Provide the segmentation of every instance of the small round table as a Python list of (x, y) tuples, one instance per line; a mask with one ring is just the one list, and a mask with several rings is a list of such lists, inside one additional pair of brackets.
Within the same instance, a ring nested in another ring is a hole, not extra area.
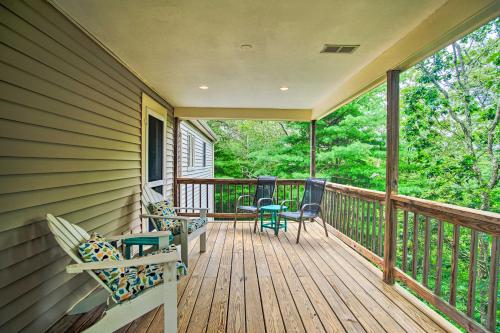
[[(286, 206), (281, 207), (281, 205), (269, 205), (260, 207), (259, 211), (260, 215), (260, 220), (261, 232), (265, 228), (273, 229), (277, 237), (279, 229), (280, 228), (285, 229), (283, 230), (287, 231), (287, 220), (288, 219), (284, 218), (284, 223), (280, 223), (279, 227), (277, 221), (278, 219), (278, 214), (282, 207), (282, 211), (288, 211)], [(271, 213), (270, 223), (264, 223), (264, 213)]]

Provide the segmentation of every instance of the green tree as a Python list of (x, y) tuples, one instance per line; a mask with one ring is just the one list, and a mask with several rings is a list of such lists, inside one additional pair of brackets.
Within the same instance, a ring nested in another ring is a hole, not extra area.
[[(403, 138), (409, 164), (415, 165), (416, 169), (409, 169), (411, 174), (419, 176), (424, 183), (418, 196), (439, 201), (443, 201), (484, 210), (500, 211), (499, 170), (500, 145), (498, 133), (498, 124), (500, 119), (499, 90), (499, 73), (500, 57), (499, 28), (497, 19), (431, 56), (406, 73), (402, 95), (404, 104), (403, 119)], [(488, 268), (491, 237), (481, 233), (479, 239), (478, 284), (479, 294), (478, 305), (480, 322), (486, 321)], [(468, 252), (468, 244), (461, 244), (461, 248)], [(415, 180), (410, 174), (407, 178)]]

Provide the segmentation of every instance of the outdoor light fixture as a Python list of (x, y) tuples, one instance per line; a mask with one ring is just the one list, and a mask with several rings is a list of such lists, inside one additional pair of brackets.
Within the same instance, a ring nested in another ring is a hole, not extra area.
[(285, 86), (283, 86), (279, 88), (281, 89), (279, 90), (283, 91), (287, 91), (289, 88)]
[(202, 85), (198, 87), (203, 90), (207, 90), (208, 88), (209, 87), (205, 85)]

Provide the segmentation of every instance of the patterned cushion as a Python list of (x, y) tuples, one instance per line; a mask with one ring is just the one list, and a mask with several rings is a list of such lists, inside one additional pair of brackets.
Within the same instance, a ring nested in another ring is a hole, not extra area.
[[(182, 229), (182, 221), (178, 220), (166, 219), (152, 219), (155, 225), (155, 228), (159, 231), (171, 231), (173, 235), (177, 235), (181, 233)], [(150, 204), (149, 207), (150, 212), (154, 215), (169, 216), (176, 216), (171, 200), (167, 200), (159, 202)], [(189, 221), (188, 226), (188, 233), (191, 233), (198, 229), (207, 223), (207, 218), (197, 218)]]
[[(160, 284), (163, 280), (163, 266), (158, 264), (154, 264), (150, 265), (143, 265), (135, 267), (130, 267), (123, 276), (116, 280), (110, 287), (113, 292), (113, 297), (116, 302), (121, 302), (127, 299), (136, 297), (142, 291)], [(180, 275), (186, 275), (186, 266), (181, 262), (176, 262), (177, 274), (177, 278), (178, 280)], [(176, 249), (175, 245), (173, 245), (169, 248), (154, 252), (150, 254), (167, 253)]]
[[(170, 216), (174, 216), (176, 215), (172, 200), (167, 200), (149, 204), (149, 210), (153, 215)], [(171, 230), (172, 226), (172, 220), (164, 219), (152, 219), (155, 226), (158, 231), (164, 231)]]
[[(204, 218), (195, 218), (197, 219), (190, 220), (188, 224), (188, 234), (189, 234), (200, 228), (206, 224), (208, 219)], [(171, 230), (173, 235), (178, 235), (181, 233), (182, 229), (182, 221), (173, 221), (171, 225), (173, 226), (170, 230)]]
[[(112, 261), (123, 260), (121, 253), (112, 245), (99, 235), (93, 232), (89, 240), (79, 245), (78, 249), (81, 257), (84, 262), (93, 262), (114, 260)], [(103, 282), (109, 285), (124, 274), (126, 270), (125, 268), (113, 268), (109, 269), (95, 270), (95, 272)]]

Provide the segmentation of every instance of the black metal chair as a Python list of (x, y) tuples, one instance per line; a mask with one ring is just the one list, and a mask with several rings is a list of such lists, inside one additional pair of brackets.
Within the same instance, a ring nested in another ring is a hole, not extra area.
[[(258, 222), (259, 210), (261, 206), (273, 204), (274, 200), (274, 193), (276, 186), (277, 177), (267, 176), (259, 176), (257, 180), (256, 190), (254, 195), (241, 195), (237, 200), (235, 206), (235, 214), (234, 227), (236, 227), (237, 217), (238, 211), (249, 212), (255, 215), (255, 219), (254, 232), (256, 232)], [(240, 206), (241, 200), (246, 197), (250, 197), (253, 198), (253, 204), (250, 206)]]
[[(300, 234), (302, 225), (304, 225), (304, 230), (307, 230), (304, 221), (306, 219), (311, 220), (321, 215), (321, 204), (323, 196), (325, 190), (326, 180), (317, 178), (309, 178), (306, 180), (305, 191), (300, 206), (300, 210), (293, 212), (283, 212), (282, 209), (286, 202), (299, 202), (294, 200), (285, 200), (281, 202), (281, 207), (277, 222), (279, 228), (280, 219), (281, 217), (297, 221), (299, 222), (299, 227), (296, 242), (299, 243)], [(322, 219), (326, 236), (328, 237), (328, 234), (326, 226), (326, 222)]]

